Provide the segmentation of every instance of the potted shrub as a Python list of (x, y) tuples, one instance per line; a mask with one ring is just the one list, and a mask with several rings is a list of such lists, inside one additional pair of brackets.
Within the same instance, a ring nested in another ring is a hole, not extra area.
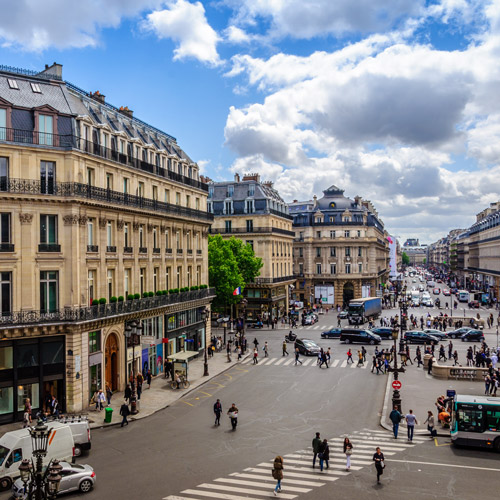
[(112, 296), (110, 299), (110, 303), (114, 303), (118, 302), (118, 298), (116, 296)]
[(134, 299), (140, 299), (141, 297), (139, 293), (135, 293), (137, 294), (134, 294)]
[(92, 302), (92, 306), (98, 306), (99, 304), (99, 299), (93, 299)]
[(121, 296), (121, 294), (118, 298), (118, 302), (124, 302), (124, 296)]
[(107, 301), (106, 302), (106, 298), (100, 298), (99, 300), (99, 304), (101, 305), (105, 305)]
[(154, 292), (150, 291), (148, 294), (149, 297), (153, 297), (154, 296)]
[(132, 300), (134, 299), (134, 295), (132, 294), (128, 294), (127, 296), (127, 300)]

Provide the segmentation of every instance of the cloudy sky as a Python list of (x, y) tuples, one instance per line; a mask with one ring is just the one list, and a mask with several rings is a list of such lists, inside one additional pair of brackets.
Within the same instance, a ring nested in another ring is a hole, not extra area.
[(197, 2), (190, 0), (43, 0), (0, 0), (0, 64), (38, 70), (55, 61), (64, 65), (63, 78), (89, 91), (101, 90), (112, 104), (129, 106), (137, 116), (171, 134), (211, 179), (220, 180), (231, 178), (235, 172), (260, 172), (263, 178), (273, 180), (286, 201), (311, 198), (333, 183), (345, 189), (347, 196), (360, 195), (373, 201), (388, 230), (402, 239), (416, 237), (429, 244), (453, 228), (470, 226), (476, 213), (500, 198), (500, 0), (220, 0)]

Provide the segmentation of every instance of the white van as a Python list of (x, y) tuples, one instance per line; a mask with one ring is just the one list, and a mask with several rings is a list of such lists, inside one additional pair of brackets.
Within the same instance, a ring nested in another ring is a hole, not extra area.
[[(0, 438), (0, 490), (10, 489), (14, 479), (20, 476), (19, 469), (22, 459), (32, 459), (32, 441), (28, 429), (24, 428), (19, 430), (8, 432)], [(52, 459), (56, 458), (60, 460), (70, 461), (73, 457), (74, 453), (74, 441), (70, 426), (55, 422), (46, 424), (51, 431), (49, 436), (47, 454), (42, 461), (45, 465)]]

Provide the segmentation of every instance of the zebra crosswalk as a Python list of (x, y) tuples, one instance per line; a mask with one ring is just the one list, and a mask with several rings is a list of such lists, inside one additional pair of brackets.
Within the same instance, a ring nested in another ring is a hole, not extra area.
[[(290, 356), (274, 357), (263, 357), (258, 360), (257, 366), (287, 366), (294, 365), (295, 361), (295, 357), (291, 354)], [(365, 369), (369, 366), (368, 361), (358, 367), (357, 360), (353, 363), (348, 363), (347, 359), (331, 359), (328, 364), (330, 368), (338, 368)], [(308, 366), (317, 367), (317, 356), (307, 357), (301, 357), (299, 358), (302, 364), (297, 366)], [(253, 365), (253, 357), (248, 357), (239, 364)]]
[[(415, 436), (413, 442), (401, 440), (396, 441), (388, 431), (363, 429), (348, 436), (353, 444), (350, 472), (346, 470), (346, 458), (343, 452), (344, 435), (329, 439), (330, 453), (329, 468), (322, 471), (312, 468), (312, 453), (310, 449), (296, 451), (283, 456), (285, 469), (282, 490), (279, 494), (279, 498), (292, 500), (310, 492), (325, 487), (334, 487), (332, 483), (374, 464), (372, 458), (376, 447), (379, 446), (384, 454), (387, 462), (398, 453), (406, 451), (429, 440)], [(258, 500), (271, 497), (276, 481), (271, 474), (274, 457), (269, 457), (268, 461), (263, 462), (238, 472), (234, 472), (224, 477), (217, 478), (210, 482), (204, 482), (193, 488), (183, 490), (177, 495), (166, 496), (162, 500), (197, 500), (211, 498), (223, 500)]]

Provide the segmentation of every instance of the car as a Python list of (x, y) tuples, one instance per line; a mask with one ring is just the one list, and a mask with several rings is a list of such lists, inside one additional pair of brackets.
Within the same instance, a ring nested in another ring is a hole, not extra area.
[(424, 292), (425, 289), (423, 285), (419, 285), (418, 289), (419, 291), (420, 292)]
[(414, 307), (419, 307), (420, 305), (420, 299), (418, 298), (413, 298), (412, 301), (411, 305)]
[(418, 281), (416, 279), (412, 279), (412, 283), (416, 283)]
[(443, 295), (446, 296), (450, 296), (451, 294), (450, 290), (446, 289), (443, 290)]
[(320, 347), (316, 343), (309, 339), (296, 339), (295, 344), (295, 348), (299, 350), (299, 353), (308, 356), (313, 355), (318, 355), (320, 351)]
[(442, 340), (448, 338), (448, 333), (435, 329), (431, 329), (425, 328), (427, 329), (423, 329), (424, 332), (438, 338), (438, 339)]
[[(68, 493), (74, 491), (79, 491), (83, 493), (89, 493), (95, 485), (96, 477), (94, 470), (90, 465), (80, 464), (71, 464), (65, 461), (61, 461), (62, 470), (59, 473), (61, 476), (60, 486), (58, 496), (64, 493)], [(18, 478), (12, 486), (12, 497), (15, 499), (21, 499), (23, 500), (27, 498), (27, 493), (21, 478)]]
[(341, 333), (341, 329), (339, 328), (335, 328), (328, 330), (321, 333), (321, 338), (339, 338)]
[(462, 334), (466, 333), (473, 328), (467, 327), (462, 327), (460, 328), (459, 328), (450, 332), (448, 332), (448, 336), (453, 339), (460, 338), (461, 338)]
[(480, 305), (479, 301), (475, 300), (473, 300), (469, 302), (469, 308), (479, 308), (480, 306)]
[(342, 329), (340, 337), (340, 341), (347, 344), (352, 343), (363, 343), (373, 345), (380, 344), (381, 340), (380, 336), (374, 333), (369, 330), (357, 329), (351, 328), (353, 329)]
[(304, 317), (304, 324), (307, 325), (313, 325), (317, 320), (311, 315)]
[(431, 298), (423, 298), (421, 302), (422, 304), (423, 305), (427, 307), (433, 307), (434, 305), (434, 304)]
[(469, 331), (462, 334), (461, 337), (462, 342), (469, 341), (474, 341), (483, 342), (485, 338), (483, 332), (480, 330), (470, 329)]
[(381, 337), (383, 340), (390, 339), (392, 340), (392, 333), (393, 329), (388, 327), (379, 327), (375, 328), (371, 328), (370, 331)]
[(440, 293), (440, 289), (438, 288), (434, 288), (433, 290), (433, 294), (435, 295), (439, 295)]
[(426, 333), (422, 331), (407, 331), (404, 335), (404, 340), (409, 343), (422, 344), (432, 344), (436, 345), (439, 343), (439, 339), (432, 335)]
[(338, 315), (339, 318), (342, 319), (347, 319), (348, 317), (348, 311), (342, 310), (344, 311), (341, 311)]

